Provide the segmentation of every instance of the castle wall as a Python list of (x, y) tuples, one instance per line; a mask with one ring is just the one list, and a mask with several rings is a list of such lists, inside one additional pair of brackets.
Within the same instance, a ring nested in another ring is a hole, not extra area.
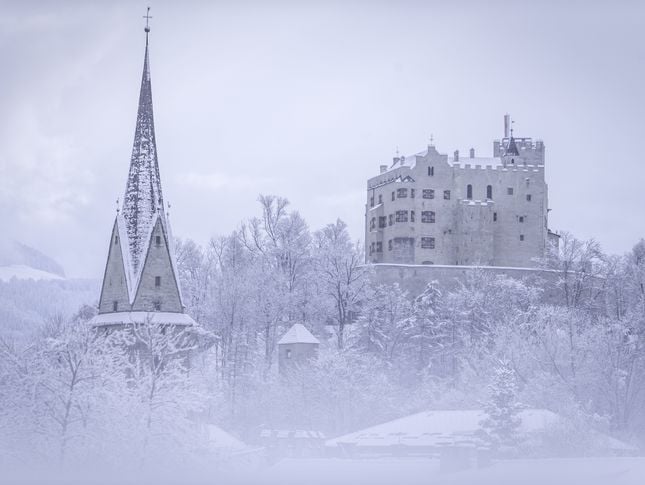
[(501, 158), (450, 158), (437, 152), (433, 146), (429, 146), (427, 152), (410, 157), (395, 160), (391, 169), (382, 168), (381, 174), (368, 180), (366, 214), (366, 261), (376, 263), (421, 264), (478, 264), (519, 267), (536, 267), (536, 259), (544, 257), (547, 244), (547, 188), (544, 175), (544, 146), (542, 142), (533, 143), (530, 139), (518, 139), (519, 156), (503, 155), (503, 148), (495, 147), (495, 153), (502, 153)]

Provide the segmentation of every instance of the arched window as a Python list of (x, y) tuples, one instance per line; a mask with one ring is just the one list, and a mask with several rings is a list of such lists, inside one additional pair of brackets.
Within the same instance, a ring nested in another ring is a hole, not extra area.
[(472, 199), (472, 186), (473, 185), (469, 184), (467, 186), (467, 199)]
[(486, 198), (490, 200), (494, 199), (493, 198), (493, 194), (492, 185), (487, 185), (486, 194)]

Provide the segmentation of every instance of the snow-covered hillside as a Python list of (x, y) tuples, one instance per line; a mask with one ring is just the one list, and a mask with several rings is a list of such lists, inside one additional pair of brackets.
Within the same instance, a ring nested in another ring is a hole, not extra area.
[(0, 279), (7, 281), (13, 277), (20, 279), (59, 279), (65, 277), (65, 272), (61, 265), (50, 257), (35, 249), (20, 242), (10, 239), (4, 238), (0, 238)]

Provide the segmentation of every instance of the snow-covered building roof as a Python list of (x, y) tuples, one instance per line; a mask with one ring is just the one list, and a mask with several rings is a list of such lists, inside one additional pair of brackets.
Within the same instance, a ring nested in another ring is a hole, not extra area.
[(313, 344), (320, 344), (319, 340), (301, 324), (297, 323), (292, 326), (278, 342), (279, 345), (288, 344), (304, 343)]
[[(410, 446), (435, 447), (463, 441), (476, 440), (481, 427), (480, 423), (487, 417), (483, 410), (439, 410), (418, 413), (326, 441), (326, 446), (335, 447), (346, 445), (374, 448), (405, 445)], [(519, 416), (521, 422), (518, 432), (522, 434), (530, 434), (542, 432), (561, 422), (564, 418), (546, 409), (527, 409), (520, 411)], [(630, 448), (627, 444), (606, 435), (608, 447), (618, 450), (626, 450)]]

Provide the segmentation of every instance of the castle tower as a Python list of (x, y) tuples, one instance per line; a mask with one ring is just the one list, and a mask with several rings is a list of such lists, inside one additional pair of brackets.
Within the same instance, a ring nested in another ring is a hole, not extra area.
[(99, 327), (147, 322), (189, 326), (196, 323), (185, 313), (178, 278), (176, 259), (171, 229), (164, 205), (157, 155), (154, 125), (149, 57), (149, 28), (146, 24), (146, 42), (137, 118), (130, 166), (122, 205), (117, 214), (113, 224), (99, 303), (99, 313), (90, 323)]

